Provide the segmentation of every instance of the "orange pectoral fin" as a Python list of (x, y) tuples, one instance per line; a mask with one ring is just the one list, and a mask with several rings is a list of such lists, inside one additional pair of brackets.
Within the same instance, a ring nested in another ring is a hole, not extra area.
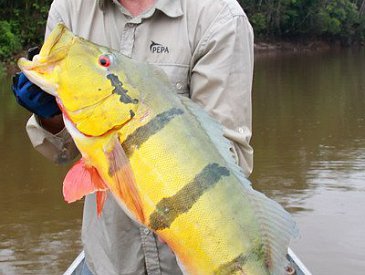
[(144, 217), (142, 205), (140, 198), (132, 169), (129, 160), (124, 151), (117, 137), (112, 144), (111, 150), (105, 150), (108, 152), (104, 152), (108, 155), (109, 163), (109, 175), (113, 178), (116, 183), (116, 190), (118, 194), (116, 194), (122, 201), (127, 208), (134, 216), (136, 220), (142, 223), (144, 222)]
[(97, 191), (96, 194), (96, 202), (97, 212), (98, 216), (100, 216), (106, 199), (106, 192), (104, 191)]
[(65, 201), (71, 203), (75, 201), (80, 199), (86, 195), (96, 192), (97, 200), (97, 209), (99, 216), (105, 202), (107, 186), (101, 178), (96, 168), (91, 166), (87, 166), (83, 158), (81, 158), (70, 170), (67, 174), (64, 180), (63, 185), (63, 193)]

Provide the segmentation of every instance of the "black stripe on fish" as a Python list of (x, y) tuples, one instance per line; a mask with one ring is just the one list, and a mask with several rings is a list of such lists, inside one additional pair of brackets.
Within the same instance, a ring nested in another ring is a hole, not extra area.
[(125, 151), (126, 155), (128, 156), (132, 155), (135, 149), (137, 149), (152, 136), (158, 132), (162, 129), (174, 118), (184, 113), (183, 109), (173, 108), (159, 114), (153, 118), (146, 124), (138, 128), (132, 133), (123, 141), (122, 146)]
[(212, 163), (205, 166), (200, 173), (196, 175), (194, 179), (186, 185), (174, 195), (168, 198), (164, 198), (158, 203), (154, 212), (150, 216), (150, 228), (154, 230), (161, 230), (169, 227), (178, 216), (189, 211), (201, 196), (208, 190), (215, 186), (215, 185), (222, 177), (231, 175), (228, 169), (216, 163)]
[(120, 95), (120, 101), (127, 104), (130, 103), (136, 104), (138, 103), (138, 99), (134, 99), (127, 95), (128, 92), (129, 91), (123, 88), (123, 84), (119, 79), (117, 75), (113, 74), (108, 74), (106, 77), (110, 80), (113, 87), (114, 87), (113, 94), (117, 94)]
[(130, 112), (130, 116), (132, 119), (135, 115), (135, 112), (134, 114), (133, 110), (128, 111)]
[[(252, 250), (245, 254), (241, 254), (234, 259), (224, 264), (223, 264), (215, 270), (214, 274), (219, 275), (228, 275), (233, 274), (237, 272), (241, 272), (242, 274), (246, 274), (243, 267), (248, 261), (253, 262), (257, 262), (264, 261), (265, 257), (264, 247), (262, 244), (253, 248)], [(266, 263), (264, 262), (263, 263), (263, 268), (268, 268)], [(268, 271), (267, 274), (269, 273)]]

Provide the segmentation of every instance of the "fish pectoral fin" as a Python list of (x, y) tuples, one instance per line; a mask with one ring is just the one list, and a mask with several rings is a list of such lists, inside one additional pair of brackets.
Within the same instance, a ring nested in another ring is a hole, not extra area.
[(109, 175), (113, 178), (115, 183), (115, 187), (110, 189), (115, 189), (116, 194), (122, 201), (127, 209), (130, 213), (126, 214), (132, 214), (132, 218), (143, 224), (144, 222), (144, 217), (142, 205), (140, 197), (138, 192), (134, 174), (131, 167), (129, 160), (120, 143), (116, 137), (111, 144), (110, 148), (105, 148), (105, 153), (108, 157), (109, 161)]
[(96, 192), (99, 193), (106, 193), (102, 196), (97, 194), (97, 200), (98, 214), (100, 213), (104, 204), (106, 194), (107, 186), (101, 178), (96, 168), (92, 166), (86, 165), (85, 161), (82, 157), (69, 171), (66, 176), (63, 183), (63, 193), (65, 201), (71, 203), (80, 199), (86, 195)]
[(107, 195), (106, 191), (97, 191), (96, 194), (96, 202), (97, 212), (98, 216), (100, 216), (106, 199)]

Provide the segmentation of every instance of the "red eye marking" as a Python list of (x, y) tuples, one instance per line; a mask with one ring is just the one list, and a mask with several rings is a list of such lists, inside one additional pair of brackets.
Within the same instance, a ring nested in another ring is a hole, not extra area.
[(104, 67), (109, 67), (111, 64), (110, 58), (108, 57), (109, 56), (103, 55), (99, 57), (99, 64)]

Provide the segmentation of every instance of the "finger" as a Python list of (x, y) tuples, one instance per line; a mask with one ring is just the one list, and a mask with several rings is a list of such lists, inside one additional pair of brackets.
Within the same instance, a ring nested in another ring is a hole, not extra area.
[(21, 88), (28, 82), (30, 82), (23, 72), (22, 72), (20, 73), (19, 74), (18, 81), (16, 86), (20, 89)]

